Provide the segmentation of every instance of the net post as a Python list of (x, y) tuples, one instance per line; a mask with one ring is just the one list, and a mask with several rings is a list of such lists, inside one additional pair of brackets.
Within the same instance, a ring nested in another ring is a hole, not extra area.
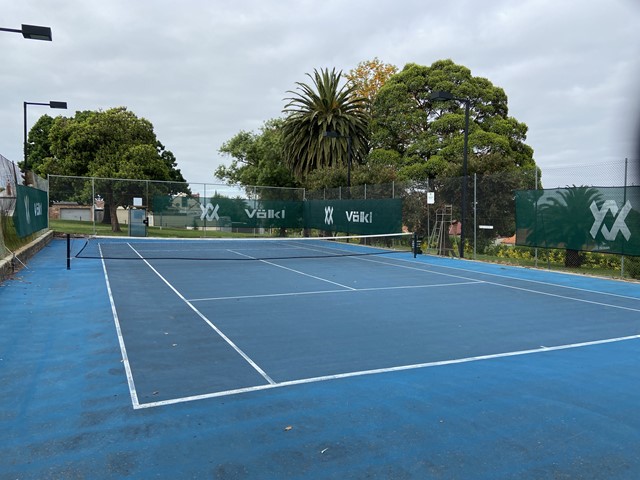
[(67, 233), (66, 237), (67, 247), (67, 260), (66, 269), (69, 270), (70, 270), (71, 253), (71, 249), (70, 245), (71, 245), (70, 239), (70, 235), (71, 234)]

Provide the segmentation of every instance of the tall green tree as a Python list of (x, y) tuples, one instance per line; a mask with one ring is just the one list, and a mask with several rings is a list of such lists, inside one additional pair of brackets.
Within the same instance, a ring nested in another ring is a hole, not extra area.
[[(118, 179), (163, 180), (161, 181), (186, 182), (176, 164), (175, 156), (157, 140), (151, 121), (138, 117), (123, 106), (103, 111), (87, 111), (77, 112), (74, 117), (57, 117), (49, 125), (46, 121), (35, 123), (44, 131), (29, 138), (34, 140), (30, 150), (31, 167), (41, 175), (49, 174)], [(120, 231), (116, 211), (117, 207), (126, 205), (132, 195), (126, 182), (102, 182), (100, 193), (105, 201), (105, 213), (111, 224), (113, 231)], [(168, 190), (187, 191), (186, 185), (177, 183), (171, 186), (167, 185)], [(48, 127), (48, 134), (43, 133)]]
[[(55, 118), (45, 114), (40, 117), (32, 127), (28, 133), (27, 140), (27, 167), (32, 170), (36, 171), (38, 166), (42, 164), (43, 159), (50, 156), (50, 151), (51, 143), (49, 140), (49, 134)], [(20, 163), (21, 168), (26, 167)]]
[(265, 122), (258, 133), (242, 131), (223, 144), (219, 151), (222, 154), (231, 158), (231, 163), (227, 166), (223, 165), (217, 168), (215, 176), (230, 183), (248, 186), (298, 187), (299, 184), (288, 165), (283, 160), (282, 128), (284, 123), (284, 119), (272, 119)]
[[(368, 151), (368, 116), (366, 99), (356, 95), (356, 86), (342, 81), (342, 73), (335, 70), (322, 69), (319, 71), (315, 70), (313, 75), (308, 75), (312, 81), (311, 85), (297, 81), (297, 90), (287, 92), (292, 94), (283, 110), (286, 115), (283, 131), (284, 152), (286, 161), (297, 177), (303, 179), (311, 172), (319, 168), (348, 165), (348, 146), (350, 140), (352, 161), (362, 163)], [(326, 137), (326, 132), (336, 132), (340, 137)]]
[(371, 142), (374, 150), (379, 149), (396, 151), (402, 158), (402, 165), (399, 171), (399, 176), (410, 179), (425, 179), (440, 176), (460, 176), (462, 171), (463, 136), (465, 120), (464, 105), (456, 101), (436, 101), (429, 99), (432, 92), (440, 90), (451, 92), (454, 97), (468, 99), (470, 103), (469, 152), (469, 173), (491, 173), (497, 171), (524, 169), (536, 169), (532, 149), (526, 142), (527, 125), (508, 115), (507, 96), (502, 88), (495, 86), (486, 78), (472, 76), (470, 69), (448, 60), (440, 60), (429, 66), (407, 64), (401, 72), (389, 78), (379, 91), (372, 108), (372, 127)]

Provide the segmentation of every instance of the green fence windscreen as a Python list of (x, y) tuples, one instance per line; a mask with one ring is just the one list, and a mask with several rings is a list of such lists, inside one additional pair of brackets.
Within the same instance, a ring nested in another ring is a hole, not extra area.
[(401, 232), (402, 226), (402, 199), (379, 199), (377, 200), (310, 200), (305, 203), (305, 216), (306, 228), (312, 228), (331, 231), (344, 232), (356, 234), (376, 234)]
[(14, 213), (13, 215), (14, 223), (18, 236), (22, 238), (48, 227), (48, 205), (47, 192), (26, 186), (17, 185), (17, 199)]
[(235, 199), (222, 197), (200, 198), (185, 196), (155, 196), (153, 202), (154, 223), (159, 226), (178, 227), (222, 227), (245, 228), (299, 228), (303, 222), (303, 202), (291, 201)]
[(156, 196), (153, 200), (154, 225), (181, 228), (188, 227), (273, 228), (309, 228), (358, 234), (396, 233), (402, 230), (402, 199), (366, 200), (313, 200), (305, 201), (232, 199), (223, 197), (203, 198), (180, 195), (176, 196)]
[(640, 256), (640, 187), (575, 187), (561, 189), (516, 191), (516, 245), (549, 248), (561, 248), (575, 250), (601, 252)]

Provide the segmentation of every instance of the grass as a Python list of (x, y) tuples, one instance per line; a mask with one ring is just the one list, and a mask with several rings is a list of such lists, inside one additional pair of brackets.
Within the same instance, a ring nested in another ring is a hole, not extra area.
[[(552, 262), (548, 262), (546, 257), (541, 253), (536, 264), (534, 259), (499, 257), (494, 255), (476, 254), (475, 260), (484, 262), (518, 266), (529, 268), (534, 268), (586, 275), (598, 276), (612, 278), (621, 278), (621, 273), (620, 269), (616, 269), (600, 267), (595, 267), (583, 266), (579, 268), (573, 268), (565, 267), (564, 263)], [(625, 274), (626, 279), (630, 277)], [(471, 254), (469, 258), (474, 257)]]
[[(37, 237), (38, 233), (32, 234), (23, 238), (19, 237), (15, 229), (12, 216), (0, 215), (0, 234), (3, 235), (4, 244), (9, 251), (14, 251), (27, 244)], [(0, 258), (7, 252), (0, 252)], [(1, 241), (0, 245), (2, 245)]]

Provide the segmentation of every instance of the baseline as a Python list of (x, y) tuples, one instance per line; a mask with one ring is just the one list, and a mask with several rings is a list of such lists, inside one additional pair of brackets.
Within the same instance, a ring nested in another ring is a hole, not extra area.
[(283, 382), (212, 393), (172, 399), (141, 404), (136, 409), (152, 408), (194, 401), (273, 389), (276, 388), (308, 384), (355, 377), (388, 373), (409, 370), (437, 367), (503, 358), (565, 350), (633, 340), (640, 340), (640, 334), (631, 336), (621, 337), (585, 342), (553, 346), (541, 346), (540, 348), (486, 355), (414, 364), (352, 372), (287, 381)]

